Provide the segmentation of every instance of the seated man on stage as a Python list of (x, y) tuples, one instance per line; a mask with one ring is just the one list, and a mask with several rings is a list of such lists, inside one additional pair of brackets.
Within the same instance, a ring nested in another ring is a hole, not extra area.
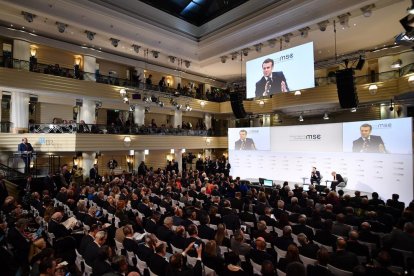
[(34, 150), (31, 144), (29, 143), (28, 142), (27, 138), (23, 138), (21, 143), (18, 146), (18, 150), (21, 155), (21, 157), (23, 160), (25, 164), (25, 173), (29, 173), (30, 171), (30, 164), (32, 155)]
[(332, 191), (336, 191), (336, 187), (339, 183), (344, 182), (344, 181), (343, 177), (339, 174), (338, 174), (334, 171), (330, 174), (333, 176), (333, 180), (331, 182), (331, 187), (330, 187)]
[(312, 170), (310, 180), (311, 184), (315, 183), (315, 182), (319, 185), (321, 180), (321, 176), (319, 171), (315, 168), (317, 167), (312, 167)]

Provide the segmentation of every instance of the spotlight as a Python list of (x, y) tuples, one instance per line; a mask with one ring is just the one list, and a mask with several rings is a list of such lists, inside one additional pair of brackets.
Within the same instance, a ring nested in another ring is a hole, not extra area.
[(117, 47), (120, 41), (119, 39), (111, 38), (110, 38), (112, 46)]
[(300, 96), (301, 95), (301, 91), (299, 90), (298, 90), (294, 92), (295, 97), (296, 96)]
[(141, 46), (134, 44), (132, 46), (135, 53), (139, 53), (139, 51), (141, 47)]
[(85, 30), (86, 36), (91, 42), (94, 38), (96, 33), (91, 31)]
[(298, 120), (301, 122), (305, 121), (304, 120), (302, 113), (301, 115), (300, 115)]
[(250, 50), (250, 48), (246, 48), (242, 49), (242, 52), (244, 56), (248, 56), (248, 54)]
[(151, 51), (151, 52), (154, 58), (158, 58), (159, 56), (159, 52), (154, 50)]
[(98, 101), (96, 102), (95, 103), (95, 107), (96, 109), (100, 109), (102, 106), (102, 102)]
[(62, 33), (64, 33), (66, 28), (68, 25), (60, 22), (56, 22), (57, 27), (59, 32)]
[(186, 112), (191, 111), (192, 111), (192, 110), (191, 106), (187, 103), (185, 106), (185, 111), (188, 111)]
[(294, 35), (291, 33), (286, 33), (288, 34), (283, 35), (285, 43), (289, 43), (290, 42), (290, 38)]
[(378, 86), (375, 84), (371, 84), (368, 89), (370, 94), (373, 95), (375, 95), (376, 94), (378, 90)]
[(322, 30), (322, 32), (326, 31), (327, 27), (329, 23), (329, 21), (327, 20), (320, 22), (317, 24), (321, 32)]
[(275, 47), (276, 43), (277, 43), (277, 39), (269, 39), (268, 41), (269, 45), (271, 48)]
[(181, 104), (177, 104), (176, 107), (177, 110), (181, 110), (182, 106)]
[(260, 100), (259, 103), (260, 107), (263, 107), (265, 104), (266, 103), (262, 100)]
[(396, 69), (401, 68), (402, 64), (402, 60), (400, 59), (397, 60), (391, 64), (391, 68), (394, 69)]
[(352, 107), (350, 111), (353, 113), (354, 113), (358, 110), (357, 109), (355, 106), (353, 109)]
[(328, 115), (329, 114), (325, 112), (323, 118), (325, 120), (329, 120), (330, 119)]
[(340, 23), (344, 28), (349, 27), (349, 18), (351, 14), (349, 13), (344, 13), (346, 14), (339, 15), (338, 18)]
[(150, 112), (150, 108), (151, 107), (147, 106), (145, 108), (145, 113), (149, 113)]
[(222, 63), (226, 63), (226, 61), (228, 57), (226, 56), (221, 56), (220, 59)]
[(22, 11), (22, 13), (21, 13), (24, 17), (24, 18), (27, 22), (32, 23), (34, 19), (36, 16), (36, 15), (31, 13)]
[(256, 52), (261, 52), (261, 50), (263, 46), (263, 44), (261, 43), (257, 44), (254, 45)]
[(301, 35), (301, 37), (306, 38), (308, 37), (308, 32), (309, 34), (310, 28), (308, 27), (304, 27), (306, 28), (299, 29), (299, 31)]
[(160, 101), (159, 100), (158, 104), (160, 107), (164, 107), (164, 102)]
[(120, 89), (120, 92), (119, 92), (122, 98), (123, 97), (126, 95), (126, 90), (124, 88)]
[(129, 107), (129, 111), (133, 112), (134, 110), (135, 112), (135, 105), (130, 105)]
[(375, 8), (375, 4), (371, 4), (366, 6), (365, 6), (361, 8), (362, 14), (363, 12), (364, 17), (370, 17), (372, 14), (372, 10)]
[(124, 98), (123, 96), (123, 102), (127, 104), (129, 104), (129, 98), (125, 96)]
[(176, 59), (176, 57), (174, 56), (168, 56), (169, 60), (171, 63), (175, 63)]
[(187, 60), (185, 60), (184, 63), (186, 68), (189, 68), (191, 64), (191, 62)]
[(200, 104), (201, 108), (205, 108), (203, 107), (207, 104), (206, 103), (205, 101), (201, 101)]
[(237, 58), (238, 53), (237, 52), (233, 52), (232, 54), (231, 52), (231, 59), (234, 60)]

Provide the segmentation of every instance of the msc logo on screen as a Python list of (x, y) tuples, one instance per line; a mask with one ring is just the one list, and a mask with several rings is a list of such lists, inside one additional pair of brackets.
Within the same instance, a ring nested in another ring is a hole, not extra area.
[(305, 138), (307, 140), (319, 140), (323, 137), (319, 134), (308, 134), (310, 135), (306, 135)]
[(288, 54), (286, 54), (276, 58), (274, 61), (276, 62), (274, 63), (280, 63), (289, 61), (293, 60), (294, 56), (294, 54), (292, 53)]

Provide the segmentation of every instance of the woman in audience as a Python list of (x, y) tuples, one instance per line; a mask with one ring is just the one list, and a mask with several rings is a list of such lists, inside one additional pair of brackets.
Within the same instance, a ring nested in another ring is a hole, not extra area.
[(215, 236), (215, 240), (218, 246), (221, 246), (230, 247), (230, 240), (226, 237), (227, 235), (227, 230), (224, 224), (218, 224), (217, 229)]
[(202, 257), (202, 261), (204, 265), (212, 269), (218, 273), (222, 272), (224, 269), (224, 261), (222, 258), (217, 255), (217, 250), (218, 251), (216, 243), (214, 240), (212, 240), (207, 242), (205, 248), (204, 253)]
[(217, 217), (218, 209), (218, 207), (216, 206), (211, 206), (209, 210), (210, 221), (210, 225), (211, 224), (217, 225), (223, 222), (221, 217)]
[(318, 250), (317, 255), (317, 263), (314, 265), (308, 265), (307, 268), (307, 275), (310, 276), (332, 276), (332, 273), (328, 270), (327, 266), (329, 259), (329, 254), (328, 250), (324, 247), (322, 247)]
[(231, 248), (233, 252), (237, 255), (241, 255), (245, 256), (246, 255), (250, 252), (251, 248), (251, 246), (247, 243), (245, 241), (244, 234), (242, 230), (241, 229), (236, 231), (235, 231), (234, 235), (231, 239)]
[(299, 250), (297, 246), (297, 245), (292, 243), (292, 244), (289, 245), (287, 250), (286, 255), (284, 258), (280, 258), (278, 263), (277, 266), (281, 271), (286, 271), (286, 269), (287, 265), (293, 262), (298, 262), (302, 263), (299, 256)]
[(99, 248), (98, 254), (92, 266), (94, 276), (102, 275), (113, 271), (111, 267), (110, 261), (112, 257), (112, 248), (107, 245), (103, 245), (103, 246)]
[(235, 276), (248, 276), (249, 274), (242, 269), (240, 265), (240, 260), (238, 256), (233, 252), (229, 252), (226, 257), (226, 265), (222, 273), (218, 273), (219, 276), (223, 275), (224, 276), (230, 275), (230, 276), (234, 275)]

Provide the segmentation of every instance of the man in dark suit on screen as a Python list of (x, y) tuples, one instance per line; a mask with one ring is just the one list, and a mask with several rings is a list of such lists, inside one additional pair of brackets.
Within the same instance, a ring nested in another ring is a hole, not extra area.
[(263, 76), (256, 84), (256, 97), (268, 96), (276, 93), (285, 92), (289, 92), (289, 90), (286, 79), (283, 72), (273, 72), (274, 64), (273, 59), (267, 58), (262, 64)]
[(386, 153), (384, 142), (380, 136), (371, 135), (372, 130), (372, 126), (369, 124), (364, 124), (360, 126), (361, 137), (354, 141), (353, 142), (353, 152), (375, 153)]
[(256, 150), (256, 148), (253, 139), (249, 138), (247, 138), (247, 131), (243, 129), (244, 130), (240, 130), (239, 135), (240, 135), (240, 139), (235, 142), (235, 150)]

